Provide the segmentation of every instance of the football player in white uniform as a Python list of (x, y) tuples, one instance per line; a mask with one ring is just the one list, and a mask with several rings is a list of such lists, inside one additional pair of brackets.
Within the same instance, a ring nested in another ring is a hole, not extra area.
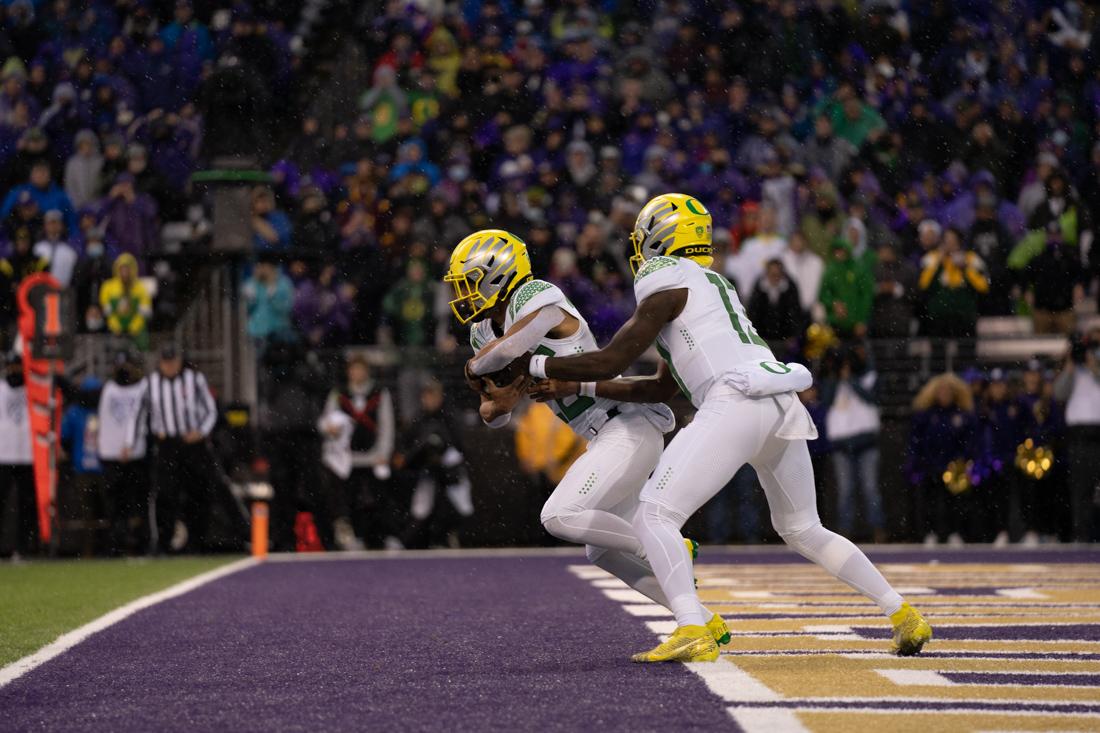
[[(588, 559), (656, 602), (671, 608), (654, 576), (634, 528), (639, 493), (656, 464), (664, 447), (663, 434), (674, 428), (675, 420), (667, 405), (640, 401), (625, 405), (592, 390), (547, 401), (552, 411), (588, 443), (587, 451), (574, 462), (542, 509), (541, 520), (548, 532), (561, 539), (585, 545)], [(467, 236), (453, 251), (444, 281), (452, 285), (456, 297), (450, 304), (458, 321), (471, 324), (470, 341), (476, 355), (466, 364), (466, 379), (481, 396), (480, 415), (490, 427), (503, 427), (530, 381), (523, 370), (514, 377), (500, 371), (525, 354), (580, 354), (598, 348), (586, 321), (556, 285), (533, 278), (525, 244), (517, 236), (503, 230), (483, 230)], [(729, 643), (729, 631), (721, 617), (696, 604), (696, 612), (714, 643)], [(688, 557), (694, 554), (695, 543), (683, 540)], [(612, 391), (621, 387), (611, 381), (603, 386)]]
[[(639, 213), (632, 236), (637, 310), (606, 347), (581, 354), (535, 355), (526, 360), (531, 376), (552, 381), (534, 387), (542, 399), (574, 390), (592, 394), (591, 380), (609, 379), (625, 370), (654, 342), (664, 362), (655, 376), (617, 387), (618, 400), (664, 400), (679, 388), (697, 408), (697, 415), (669, 444), (642, 492), (633, 525), (679, 625), (672, 637), (652, 650), (633, 656), (639, 662), (715, 660), (720, 652), (704, 625), (680, 528), (690, 516), (723, 487), (744, 463), (754, 466), (767, 497), (774, 528), (790, 546), (875, 602), (894, 624), (894, 652), (915, 655), (931, 637), (931, 627), (899, 596), (855, 544), (823, 527), (818, 517), (813, 473), (806, 441), (816, 437), (816, 429), (795, 393), (810, 386), (813, 378), (803, 365), (779, 363), (752, 326), (732, 284), (708, 268), (712, 262), (710, 215), (698, 200), (682, 194), (665, 194), (652, 199)], [(595, 394), (605, 394), (597, 384)]]

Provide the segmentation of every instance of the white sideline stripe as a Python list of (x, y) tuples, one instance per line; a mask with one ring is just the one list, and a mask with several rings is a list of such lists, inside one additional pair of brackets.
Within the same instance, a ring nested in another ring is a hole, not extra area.
[(610, 578), (602, 578), (589, 581), (594, 587), (602, 589), (625, 589), (630, 587), (624, 582), (617, 578), (612, 577)]
[(629, 588), (623, 589), (604, 589), (602, 592), (606, 597), (613, 601), (624, 604), (647, 604), (652, 603), (651, 599), (639, 592)]
[(751, 708), (731, 707), (726, 710), (740, 728), (747, 733), (809, 733), (809, 730), (799, 721), (796, 710), (780, 708)]
[(780, 695), (740, 668), (730, 659), (720, 657), (717, 661), (710, 663), (697, 663), (683, 664), (686, 668), (698, 675), (712, 692), (726, 702), (773, 702), (783, 699)]
[(956, 684), (938, 672), (932, 670), (910, 669), (875, 669), (874, 671), (894, 684), (901, 686), (927, 686), (950, 687)]
[(996, 591), (996, 595), (1016, 599), (1044, 599), (1049, 596), (1033, 588), (1010, 588), (1008, 589), (1000, 589)]
[(594, 566), (582, 565), (570, 565), (567, 569), (577, 577), (583, 580), (601, 580), (615, 577), (602, 569)]
[[(832, 713), (858, 715), (896, 715), (900, 713), (976, 715), (1006, 715), (1028, 717), (1084, 717), (1093, 718), (1100, 717), (1100, 712), (1081, 711), (1059, 712), (1036, 710), (1020, 710), (1009, 707), (1003, 708), (940, 708), (908, 707), (903, 704), (896, 707), (886, 708), (843, 708), (808, 704), (794, 708), (785, 708), (786, 711), (812, 713)], [(743, 708), (734, 706), (728, 709), (732, 716), (734, 712), (762, 710), (760, 708)], [(786, 733), (787, 728), (764, 729), (764, 733)], [(1030, 702), (1048, 703), (1048, 701), (1001, 701), (1008, 704)], [(944, 700), (928, 699), (927, 702), (944, 702)], [(874, 701), (872, 697), (866, 701)]]
[(801, 627), (802, 631), (807, 633), (828, 634), (852, 634), (852, 625), (826, 624), (808, 624)]
[(211, 582), (256, 565), (258, 560), (248, 557), (200, 574), (159, 591), (136, 599), (92, 621), (62, 635), (41, 649), (0, 669), (0, 688), (71, 649), (93, 635), (120, 622), (139, 611), (187, 593)]
[(632, 616), (639, 617), (670, 617), (673, 615), (671, 611), (658, 604), (630, 604), (622, 606), (622, 609)]

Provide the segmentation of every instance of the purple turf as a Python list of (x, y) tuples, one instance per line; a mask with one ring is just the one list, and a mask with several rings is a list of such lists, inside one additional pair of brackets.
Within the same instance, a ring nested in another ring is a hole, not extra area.
[(384, 730), (729, 730), (732, 724), (720, 700), (709, 694), (700, 680), (678, 665), (632, 665), (628, 654), (654, 644), (654, 635), (565, 568), (576, 559), (553, 558), (423, 559), (273, 563), (236, 574), (139, 613), (0, 690), (0, 730), (133, 731), (208, 730), (261, 731)]
[(944, 677), (953, 682), (961, 684), (1004, 685), (1047, 686), (1053, 685), (1060, 686), (1072, 685), (1077, 686), (1100, 687), (1100, 674), (1080, 673), (1060, 673), (1056, 675), (1042, 675), (1022, 673), (994, 672), (959, 672), (945, 671), (939, 673)]

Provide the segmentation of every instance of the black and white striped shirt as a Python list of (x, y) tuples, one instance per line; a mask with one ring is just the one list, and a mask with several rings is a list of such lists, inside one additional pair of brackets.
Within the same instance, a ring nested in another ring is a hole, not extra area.
[(182, 437), (195, 430), (205, 436), (209, 435), (215, 425), (217, 417), (216, 405), (203, 374), (190, 368), (184, 368), (176, 377), (169, 379), (155, 371), (147, 377), (148, 387), (141, 410), (138, 414), (133, 427), (131, 445), (136, 444), (142, 428), (147, 421), (149, 433), (159, 439)]

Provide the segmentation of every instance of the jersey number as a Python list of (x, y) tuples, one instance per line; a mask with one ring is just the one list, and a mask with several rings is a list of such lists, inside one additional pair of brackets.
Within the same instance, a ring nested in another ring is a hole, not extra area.
[[(595, 399), (585, 396), (576, 396), (571, 398), (566, 398), (572, 401), (567, 403), (564, 399), (555, 400), (555, 403), (561, 416), (567, 423), (571, 422), (595, 404)], [(534, 353), (538, 355), (555, 356), (554, 352), (546, 346), (539, 346)]]
[(739, 316), (732, 304), (727, 291), (737, 294), (734, 287), (724, 276), (709, 270), (705, 276), (718, 290), (723, 303), (728, 313), (732, 327), (744, 344), (754, 344), (768, 348), (768, 344), (761, 338), (746, 318), (747, 329), (743, 327)]

